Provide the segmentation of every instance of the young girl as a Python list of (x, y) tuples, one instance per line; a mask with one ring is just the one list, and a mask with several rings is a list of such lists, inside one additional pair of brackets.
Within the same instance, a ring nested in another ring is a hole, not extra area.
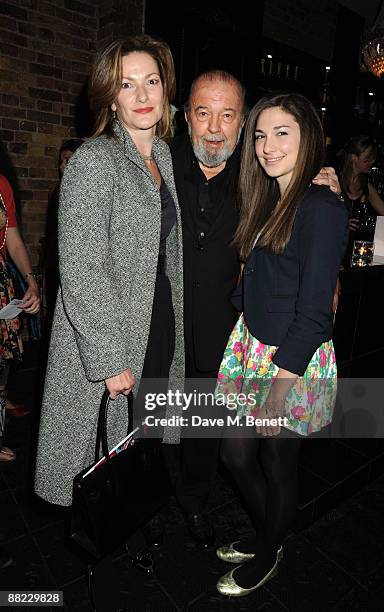
[[(295, 434), (308, 435), (323, 428), (331, 422), (335, 395), (336, 364), (332, 341), (333, 312), (332, 305), (340, 264), (347, 240), (347, 211), (328, 188), (310, 183), (323, 164), (324, 144), (321, 124), (313, 105), (300, 94), (286, 94), (263, 98), (252, 110), (246, 126), (240, 174), (241, 219), (235, 239), (245, 262), (242, 283), (243, 312), (230, 337), (220, 368), (217, 391), (224, 393), (235, 390), (258, 399), (238, 408), (240, 417), (251, 414), (263, 420), (252, 437), (223, 440), (222, 459), (236, 480), (257, 532), (257, 538), (234, 542), (217, 550), (220, 559), (234, 563), (245, 563), (220, 578), (216, 586), (220, 593), (236, 597), (247, 595), (261, 586), (275, 574), (282, 555), (281, 543), (295, 515), (297, 500), (297, 465), (300, 439)], [(285, 416), (284, 429), (269, 419)]]

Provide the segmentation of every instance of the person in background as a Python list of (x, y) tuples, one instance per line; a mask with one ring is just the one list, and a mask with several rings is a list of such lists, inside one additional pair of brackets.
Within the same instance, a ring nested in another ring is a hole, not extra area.
[(60, 186), (64, 171), (70, 159), (74, 153), (84, 142), (82, 139), (71, 139), (63, 142), (59, 151), (58, 164), (58, 181), (51, 193), (49, 197), (46, 220), (46, 226), (42, 252), (41, 264), (44, 307), (44, 319), (46, 335), (49, 337), (49, 333), (52, 321), (55, 304), (60, 281), (59, 276), (58, 249), (58, 215)]
[[(14, 297), (14, 287), (7, 266), (7, 257), (10, 257), (27, 284), (27, 288), (22, 298), (22, 303), (18, 306), (24, 312), (32, 315), (38, 313), (40, 306), (40, 295), (38, 286), (32, 269), (32, 265), (27, 251), (18, 229), (17, 224), (14, 198), (12, 188), (6, 177), (1, 173), (2, 169), (0, 165), (0, 306), (4, 308)], [(4, 434), (8, 376), (11, 362), (21, 362), (22, 344), (18, 334), (20, 325), (18, 317), (11, 319), (0, 319), (0, 461), (13, 461), (16, 456), (15, 452), (3, 444)], [(6, 409), (12, 413), (12, 409), (17, 410), (12, 404), (8, 404)]]
[(384, 202), (373, 185), (368, 181), (368, 175), (374, 165), (377, 155), (377, 147), (374, 141), (371, 137), (364, 135), (359, 135), (351, 138), (346, 142), (338, 154), (341, 163), (340, 168), (340, 180), (343, 193), (350, 216), (349, 225), (351, 232), (364, 231), (364, 223), (370, 217), (374, 219), (377, 215), (384, 215)]
[[(228, 338), (239, 314), (229, 300), (240, 276), (240, 259), (237, 250), (232, 243), (239, 219), (237, 199), (237, 182), (239, 170), (241, 146), (240, 136), (246, 116), (245, 93), (243, 86), (233, 75), (221, 70), (212, 70), (202, 74), (193, 81), (185, 110), (188, 132), (174, 139), (171, 146), (176, 186), (181, 210), (183, 230), (184, 278), (184, 319), (186, 358), (186, 377), (192, 379), (210, 378), (214, 384)], [(219, 439), (183, 438), (181, 446), (181, 463), (176, 490), (178, 499), (185, 514), (189, 531), (193, 539), (204, 548), (211, 546), (214, 540), (213, 527), (206, 514), (207, 504), (217, 466)], [(331, 190), (337, 193), (341, 190), (333, 168), (323, 168), (313, 182), (329, 186)]]
[[(244, 136), (239, 183), (240, 193), (240, 222), (234, 239), (245, 262), (242, 280), (242, 313), (229, 339), (220, 368), (217, 387), (219, 393), (244, 393), (250, 401), (237, 404), (237, 415), (241, 418), (252, 416), (263, 419), (246, 438), (223, 439), (221, 457), (237, 483), (256, 531), (256, 537), (237, 541), (219, 548), (216, 553), (220, 559), (240, 565), (219, 579), (217, 589), (222, 594), (234, 597), (245, 596), (259, 588), (275, 575), (283, 552), (281, 544), (294, 518), (297, 502), (297, 468), (300, 440), (295, 434), (306, 436), (321, 430), (331, 422), (335, 399), (336, 363), (332, 340), (334, 294), (341, 260), (347, 241), (347, 212), (330, 189), (311, 183), (323, 164), (325, 149), (321, 123), (314, 107), (303, 95), (293, 93), (263, 97), (250, 112)], [(281, 426), (273, 420), (278, 417), (285, 417), (285, 437), (279, 437)]]

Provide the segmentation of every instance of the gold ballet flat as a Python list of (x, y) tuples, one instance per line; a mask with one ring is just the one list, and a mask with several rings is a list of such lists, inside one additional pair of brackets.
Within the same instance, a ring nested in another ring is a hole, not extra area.
[[(216, 553), (219, 559), (229, 563), (240, 564), (250, 560), (254, 558), (255, 553), (247, 553), (241, 552), (235, 549), (235, 544), (237, 544), (240, 540), (232, 542), (228, 545), (223, 546), (217, 549)], [(283, 549), (281, 545), (277, 552), (277, 561), (280, 561), (283, 557)]]
[(237, 584), (233, 576), (233, 574), (239, 566), (222, 576), (218, 581), (216, 587), (220, 594), (230, 597), (242, 597), (250, 594), (262, 586), (278, 573), (278, 561), (277, 557), (275, 563), (271, 569), (255, 586), (248, 588), (243, 588)]
[(224, 545), (216, 550), (216, 554), (219, 559), (223, 561), (236, 564), (240, 564), (247, 561), (251, 560), (255, 555), (255, 553), (245, 553), (235, 550), (234, 545), (240, 541), (234, 541), (228, 545)]

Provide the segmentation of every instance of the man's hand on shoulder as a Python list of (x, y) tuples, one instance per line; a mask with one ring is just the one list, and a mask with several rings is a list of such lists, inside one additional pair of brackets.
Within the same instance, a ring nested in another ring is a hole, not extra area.
[(318, 174), (313, 180), (312, 182), (317, 185), (325, 185), (329, 187), (331, 191), (338, 195), (342, 194), (341, 193), (341, 189), (339, 181), (336, 173), (333, 167), (323, 167)]

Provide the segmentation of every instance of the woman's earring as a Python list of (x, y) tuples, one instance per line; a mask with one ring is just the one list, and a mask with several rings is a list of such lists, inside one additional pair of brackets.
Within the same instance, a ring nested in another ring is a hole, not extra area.
[(113, 123), (116, 119), (116, 111), (114, 110), (112, 110), (112, 121)]

